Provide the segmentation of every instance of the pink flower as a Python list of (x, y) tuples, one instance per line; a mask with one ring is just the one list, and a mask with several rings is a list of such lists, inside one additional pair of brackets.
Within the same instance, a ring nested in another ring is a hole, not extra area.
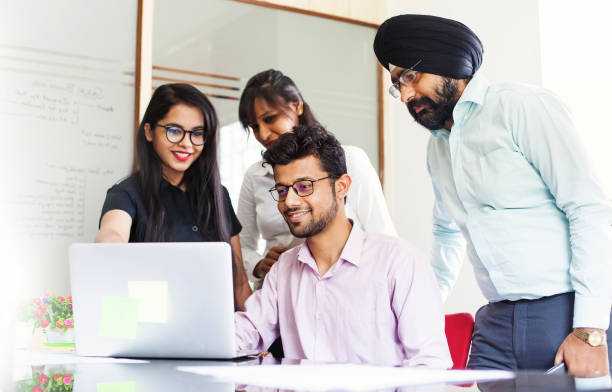
[(43, 310), (39, 308), (35, 310), (35, 314), (36, 318), (42, 318), (44, 314)]
[(37, 298), (33, 299), (33, 302), (38, 305), (41, 305), (42, 303), (41, 299), (40, 298)]
[(47, 376), (43, 374), (42, 373), (39, 377), (39, 383), (42, 384), (46, 384), (48, 381), (48, 376)]
[(60, 383), (62, 378), (62, 375), (61, 374), (57, 374), (54, 376), (54, 380), (56, 383)]
[(32, 388), (32, 392), (42, 392), (42, 390), (39, 386), (35, 386)]
[(72, 381), (71, 375), (69, 374), (65, 374), (63, 378), (63, 380), (62, 380), (65, 385), (69, 385)]
[(45, 328), (49, 325), (49, 320), (47, 319), (42, 319), (41, 321), (41, 325), (44, 329)]
[(59, 302), (62, 302), (66, 299), (62, 296), (58, 296), (57, 298)]
[(66, 319), (64, 322), (65, 327), (67, 328), (71, 328), (73, 326), (73, 322), (72, 319)]
[(63, 328), (64, 326), (61, 320), (57, 320), (55, 324), (57, 328)]

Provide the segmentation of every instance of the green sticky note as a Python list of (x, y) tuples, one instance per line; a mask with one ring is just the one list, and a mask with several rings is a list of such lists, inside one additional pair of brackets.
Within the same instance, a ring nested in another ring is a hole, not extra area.
[(123, 297), (103, 296), (102, 301), (100, 322), (98, 332), (99, 336), (125, 338), (130, 339), (134, 339), (137, 335), (140, 301), (134, 298)]
[(131, 381), (127, 382), (117, 382), (97, 383), (97, 392), (135, 392), (136, 390), (134, 382)]

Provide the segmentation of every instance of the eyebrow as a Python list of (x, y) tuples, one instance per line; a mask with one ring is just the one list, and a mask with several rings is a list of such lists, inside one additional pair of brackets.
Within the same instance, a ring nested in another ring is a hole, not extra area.
[[(304, 177), (301, 177), (296, 179), (291, 183), (294, 184), (295, 182), (304, 181), (311, 181), (315, 178), (313, 177), (308, 176)], [(292, 185), (288, 185), (278, 182), (280, 183), (276, 183), (275, 186), (284, 186), (288, 187)]]
[[(403, 69), (399, 67), (396, 67), (390, 74), (391, 79), (392, 83), (397, 83), (397, 82), (404, 71), (408, 70), (407, 69)], [(398, 69), (401, 69), (401, 71), (397, 72)], [(394, 78), (394, 72), (396, 76)]]
[(273, 110), (269, 110), (265, 112), (259, 116), (255, 117), (258, 119), (260, 119), (272, 113), (273, 115), (274, 113), (274, 111)]
[[(180, 124), (171, 122), (171, 123), (166, 124), (166, 126), (175, 126), (180, 128), (184, 130), (186, 130), (185, 127)], [(205, 128), (204, 125), (200, 125), (195, 127), (191, 129), (194, 130), (198, 130), (202, 129), (203, 130)]]

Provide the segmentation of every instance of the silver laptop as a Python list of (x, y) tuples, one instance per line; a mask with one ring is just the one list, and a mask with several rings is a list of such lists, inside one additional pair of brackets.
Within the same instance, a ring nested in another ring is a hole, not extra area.
[(71, 293), (73, 302), (76, 348), (77, 354), (84, 356), (106, 356), (160, 358), (195, 358), (230, 359), (257, 353), (255, 352), (235, 352), (234, 315), (231, 252), (229, 244), (220, 242), (185, 243), (74, 244), (69, 247)]

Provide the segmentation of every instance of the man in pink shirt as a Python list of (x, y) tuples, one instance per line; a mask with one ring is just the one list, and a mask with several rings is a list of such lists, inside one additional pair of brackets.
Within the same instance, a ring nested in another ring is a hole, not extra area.
[(293, 132), (282, 135), (264, 154), (264, 160), (273, 167), (276, 186), (269, 191), (294, 236), (306, 239), (305, 243), (283, 253), (267, 274), (261, 290), (254, 293), (245, 303), (246, 310), (235, 314), (236, 334), (238, 349), (265, 349), (281, 335), (285, 357), (321, 361), (364, 363), (450, 368), (452, 364), (444, 331), (444, 316), (439, 290), (432, 270), (425, 256), (415, 248), (402, 240), (382, 235), (365, 233), (346, 217), (344, 207), (345, 198), (352, 181), (347, 174), (344, 152), (337, 139), (320, 126), (297, 126)]

